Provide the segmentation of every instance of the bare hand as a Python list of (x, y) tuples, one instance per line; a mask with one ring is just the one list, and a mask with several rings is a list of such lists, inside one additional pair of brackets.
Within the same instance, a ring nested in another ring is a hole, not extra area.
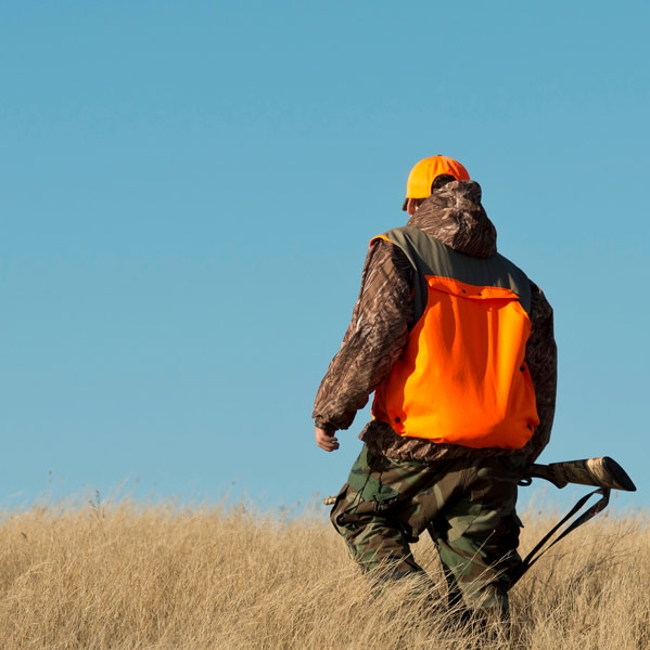
[(330, 452), (337, 450), (340, 446), (334, 432), (329, 432), (323, 429), (315, 427), (315, 432), (316, 444), (325, 451)]

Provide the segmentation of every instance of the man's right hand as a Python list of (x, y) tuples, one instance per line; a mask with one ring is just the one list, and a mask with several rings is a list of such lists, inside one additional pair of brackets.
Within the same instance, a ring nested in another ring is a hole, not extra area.
[(325, 451), (330, 452), (337, 450), (340, 446), (334, 432), (329, 432), (323, 429), (315, 427), (315, 434), (316, 444)]

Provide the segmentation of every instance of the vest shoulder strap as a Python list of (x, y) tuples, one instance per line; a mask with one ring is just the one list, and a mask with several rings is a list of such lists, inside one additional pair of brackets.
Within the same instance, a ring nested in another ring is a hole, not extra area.
[(525, 273), (514, 264), (498, 253), (490, 258), (478, 258), (458, 252), (417, 228), (412, 226), (402, 226), (388, 231), (377, 238), (385, 239), (398, 246), (404, 253), (417, 273), (418, 279), (415, 283), (414, 307), (416, 323), (424, 312), (427, 300), (427, 290), (426, 276), (436, 276), (454, 279), (464, 283), (479, 286), (491, 286), (511, 289), (517, 296), (524, 310), (530, 315), (531, 297), (531, 284)]

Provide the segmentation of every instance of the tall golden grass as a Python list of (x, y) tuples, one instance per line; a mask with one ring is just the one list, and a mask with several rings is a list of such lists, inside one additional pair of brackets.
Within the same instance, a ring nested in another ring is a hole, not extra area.
[[(83, 507), (60, 506), (34, 507), (24, 512), (5, 513), (0, 523), (0, 647), (4, 649), (164, 650), (337, 649), (398, 648), (456, 650), (464, 646), (459, 633), (443, 633), (436, 621), (417, 616), (417, 608), (399, 583), (376, 599), (369, 584), (348, 558), (343, 543), (326, 520), (326, 511), (290, 517), (262, 514), (244, 506), (180, 508), (173, 505), (140, 505), (123, 500), (106, 506), (95, 499)], [(637, 650), (650, 648), (650, 538), (644, 514), (617, 516), (603, 514), (563, 540), (539, 561), (512, 591), (513, 630), (512, 647), (533, 650)], [(532, 546), (555, 522), (555, 518), (533, 509), (526, 513), (522, 551)], [(424, 538), (415, 548), (418, 559), (441, 585), (440, 598), (444, 596), (442, 577), (431, 542)]]

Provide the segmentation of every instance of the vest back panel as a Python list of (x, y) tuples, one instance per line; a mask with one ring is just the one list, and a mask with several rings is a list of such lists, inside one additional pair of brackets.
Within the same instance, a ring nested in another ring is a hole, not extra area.
[[(399, 435), (427, 439), (435, 443), (450, 443), (476, 448), (500, 447), (506, 449), (519, 449), (527, 443), (539, 423), (532, 380), (524, 360), (526, 343), (530, 334), (530, 320), (515, 289), (529, 280), (513, 264), (506, 274), (498, 272), (504, 258), (493, 260), (495, 267), (490, 274), (471, 271), (473, 259), (455, 252), (452, 260), (447, 255), (448, 248), (422, 232), (426, 239), (420, 239), (418, 247), (409, 246), (407, 257), (417, 257), (421, 283), (426, 289), (426, 296), (420, 295), (421, 313), (410, 334), (406, 348), (386, 379), (376, 391), (372, 409), (373, 416), (390, 424)], [(463, 266), (458, 272), (462, 277), (487, 278), (488, 284), (467, 283), (452, 276), (459, 260)], [(399, 246), (404, 242), (394, 241), (390, 232), (383, 237)], [(517, 271), (517, 282), (510, 282), (507, 275)], [(435, 266), (441, 266), (442, 274), (435, 274)], [(485, 268), (486, 259), (477, 261)], [(420, 274), (423, 267), (431, 273)], [(438, 265), (437, 256), (444, 262)]]

